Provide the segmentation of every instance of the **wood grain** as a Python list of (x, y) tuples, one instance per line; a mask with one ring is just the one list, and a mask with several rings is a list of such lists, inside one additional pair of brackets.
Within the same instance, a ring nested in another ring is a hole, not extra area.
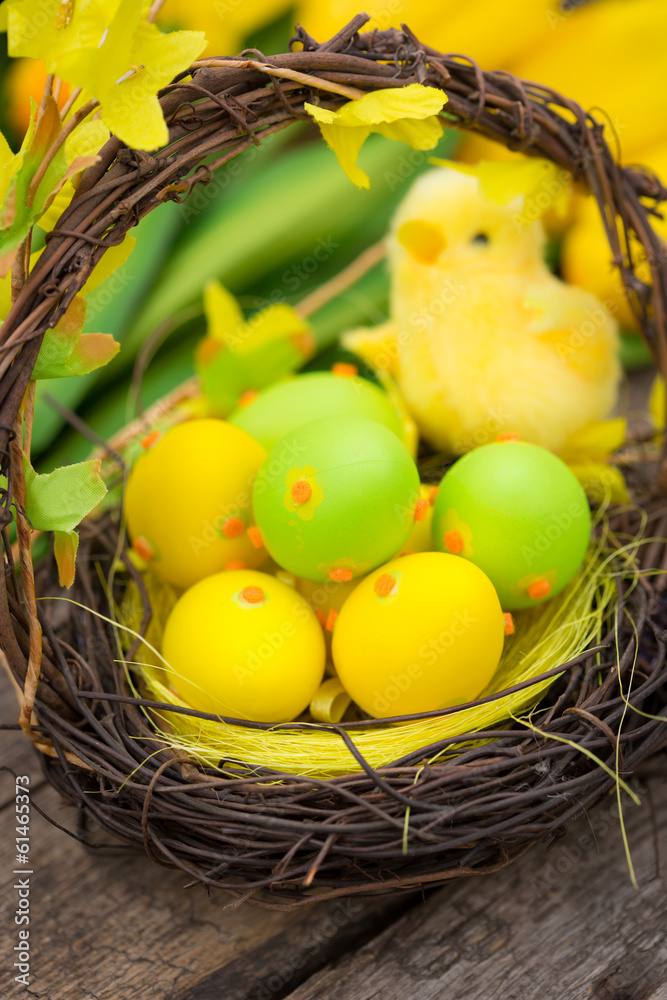
[[(546, 855), (538, 848), (513, 866), (492, 877), (458, 883), (435, 893), (425, 904), (405, 916), (359, 950), (330, 965), (289, 995), (289, 1000), (437, 1000), (581, 1000), (667, 1000), (667, 899), (665, 879), (656, 872), (656, 855), (647, 790), (642, 807), (626, 806), (628, 834), (640, 890), (631, 886), (613, 798), (602, 806), (586, 821), (578, 824)], [(666, 847), (667, 786), (664, 780), (664, 758), (660, 758), (663, 775), (654, 783), (661, 847)]]

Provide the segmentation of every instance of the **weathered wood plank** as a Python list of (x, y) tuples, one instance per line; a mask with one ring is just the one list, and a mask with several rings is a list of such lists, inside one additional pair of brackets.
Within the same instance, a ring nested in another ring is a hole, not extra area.
[[(443, 1000), (487, 1000), (501, 996), (503, 1000), (667, 1000), (667, 898), (665, 878), (658, 875), (648, 795), (640, 808), (625, 806), (628, 834), (639, 887), (637, 892), (630, 882), (613, 798), (577, 826), (547, 855), (537, 847), (515, 865), (494, 876), (458, 883), (438, 891), (423, 905), (407, 914), (362, 948), (334, 962), (289, 994), (289, 1000)], [(651, 785), (657, 806), (658, 838), (664, 854), (667, 843), (667, 784), (662, 777)]]
[[(33, 810), (31, 820), (31, 921), (30, 925), (31, 975), (29, 995), (44, 1000), (164, 1000), (175, 995), (187, 995), (201, 982), (199, 992), (190, 994), (200, 1000), (215, 996), (231, 1000), (256, 992), (279, 969), (286, 989), (294, 987), (338, 952), (338, 938), (345, 948), (377, 923), (385, 927), (388, 917), (404, 911), (410, 901), (328, 903), (287, 914), (244, 906), (234, 911), (224, 909), (230, 899), (219, 892), (208, 897), (202, 888), (183, 889), (187, 876), (155, 865), (136, 853), (91, 851), (54, 829)], [(24, 988), (13, 982), (12, 949), (17, 942), (15, 877), (14, 812), (7, 807), (0, 815), (0, 925), (4, 930), (0, 947), (0, 997), (25, 996)], [(72, 812), (48, 785), (35, 795), (40, 806), (63, 825), (75, 825)], [(237, 992), (218, 991), (216, 974), (227, 968)], [(245, 954), (252, 954), (245, 977), (241, 973)]]
[(220, 968), (192, 988), (171, 994), (167, 1000), (274, 1000), (285, 996), (327, 964), (375, 937), (385, 928), (416, 905), (421, 905), (421, 896), (409, 895), (369, 902), (356, 899), (340, 900), (334, 905), (301, 912), (300, 918), (257, 948), (244, 953), (232, 963)]

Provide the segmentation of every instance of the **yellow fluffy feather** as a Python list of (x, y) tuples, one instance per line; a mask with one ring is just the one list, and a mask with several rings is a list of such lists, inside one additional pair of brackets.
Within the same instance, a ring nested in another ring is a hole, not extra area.
[(377, 329), (353, 331), (344, 338), (345, 345), (393, 374), (423, 436), (438, 448), (457, 455), (509, 432), (559, 453), (569, 438), (590, 422), (605, 418), (615, 404), (620, 373), (616, 323), (592, 294), (559, 281), (544, 264), (544, 230), (527, 196), (521, 193), (504, 201), (487, 197), (477, 175), (439, 166), (418, 179), (396, 212), (389, 238), (391, 299), (390, 322)]

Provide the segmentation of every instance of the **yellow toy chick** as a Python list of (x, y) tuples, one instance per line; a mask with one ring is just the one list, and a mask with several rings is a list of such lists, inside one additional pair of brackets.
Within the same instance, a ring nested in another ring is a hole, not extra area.
[(458, 455), (507, 433), (557, 452), (563, 451), (569, 438), (591, 422), (605, 418), (615, 404), (620, 373), (616, 323), (592, 294), (562, 282), (548, 270), (543, 257), (545, 234), (539, 215), (539, 184), (520, 194), (521, 184), (488, 184), (489, 169), (512, 171), (513, 165), (486, 164), (476, 168), (438, 167), (418, 179), (395, 214), (389, 238), (391, 285), (390, 321), (378, 329), (350, 331), (343, 339), (346, 346), (392, 374), (424, 438), (437, 448)]

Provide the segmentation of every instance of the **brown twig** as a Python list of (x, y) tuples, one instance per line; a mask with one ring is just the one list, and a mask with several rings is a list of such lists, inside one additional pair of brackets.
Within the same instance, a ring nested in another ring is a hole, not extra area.
[(298, 314), (305, 318), (310, 316), (351, 287), (386, 257), (386, 244), (384, 240), (380, 240), (361, 253), (358, 257), (329, 280), (311, 293), (295, 307)]
[(230, 68), (253, 69), (271, 76), (288, 80), (320, 90), (344, 96), (351, 100), (362, 97), (365, 93), (361, 89), (347, 86), (329, 81), (324, 81), (316, 76), (303, 73), (293, 70), (278, 68), (274, 66), (254, 60), (216, 59), (199, 60), (194, 64), (194, 68)]

